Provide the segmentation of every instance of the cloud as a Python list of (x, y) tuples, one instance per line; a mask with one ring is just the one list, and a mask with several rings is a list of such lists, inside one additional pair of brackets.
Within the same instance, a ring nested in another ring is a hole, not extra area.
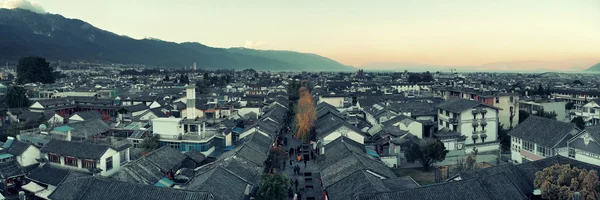
[(259, 40), (255, 42), (250, 40), (246, 40), (244, 47), (247, 48), (254, 49), (258, 49), (265, 48), (267, 46), (267, 42), (263, 41), (264, 40)]
[(14, 9), (17, 8), (28, 10), (38, 13), (47, 13), (42, 7), (41, 5), (35, 2), (31, 2), (26, 0), (6, 0), (4, 1), (0, 1), (0, 8)]

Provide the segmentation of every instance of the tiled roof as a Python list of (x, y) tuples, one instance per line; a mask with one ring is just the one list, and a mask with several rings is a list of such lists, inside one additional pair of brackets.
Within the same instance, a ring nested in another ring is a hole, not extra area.
[(249, 188), (246, 187), (253, 184), (242, 179), (238, 176), (232, 172), (220, 166), (216, 166), (216, 167), (208, 171), (201, 173), (197, 176), (192, 179), (184, 189), (192, 190), (201, 191), (213, 194), (216, 200), (241, 200), (246, 199), (245, 191)]
[(61, 183), (49, 197), (51, 199), (64, 200), (62, 199), (77, 200), (117, 200), (121, 199), (136, 200), (156, 200), (169, 199), (192, 200), (210, 200), (214, 199), (211, 194), (206, 192), (183, 190), (139, 184), (124, 182), (97, 177), (82, 177)]
[(12, 161), (4, 162), (0, 163), (0, 179), (4, 179), (17, 176), (24, 175), (25, 173), (25, 171), (24, 170), (16, 160), (14, 160)]
[(70, 156), (78, 158), (87, 159), (92, 159), (97, 160), (109, 149), (108, 145), (79, 142), (52, 139), (45, 145), (40, 149), (42, 152), (59, 154), (65, 156)]
[(149, 154), (145, 156), (145, 160), (146, 159), (158, 167), (164, 172), (168, 172), (170, 170), (178, 170), (176, 169), (181, 163), (187, 157), (177, 150), (172, 148), (168, 146), (164, 146), (160, 148), (153, 151)]
[[(375, 159), (367, 154), (365, 150), (358, 145), (346, 140), (351, 140), (346, 138), (326, 145), (325, 153), (319, 162), (322, 181), (323, 183), (323, 187), (327, 188), (328, 187), (358, 171), (369, 171), (387, 178), (395, 178), (396, 176), (383, 162)], [(349, 142), (351, 144), (345, 144)]]
[(590, 135), (596, 141), (600, 143), (600, 125), (594, 125), (596, 126), (591, 126), (585, 127), (585, 129)]
[(27, 149), (30, 145), (30, 144), (16, 140), (13, 140), (10, 147), (7, 150), (7, 152), (11, 154), (16, 156), (20, 156), (23, 152), (27, 150)]
[(196, 150), (191, 150), (193, 151), (189, 151), (185, 153), (184, 154), (184, 155), (197, 163), (199, 163), (203, 162), (206, 158), (206, 156), (205, 155), (201, 153)]
[(98, 111), (92, 110), (89, 111), (79, 112), (72, 114), (74, 115), (72, 116), (77, 115), (83, 119), (84, 120), (101, 119), (103, 118), (101, 114)]
[(555, 120), (536, 116), (529, 116), (526, 120), (522, 122), (509, 132), (509, 135), (547, 147), (553, 147), (565, 139), (568, 140), (574, 136), (570, 134), (575, 134), (579, 132), (579, 130), (575, 124)]
[(26, 176), (28, 179), (36, 181), (36, 182), (50, 185), (55, 186), (59, 185), (70, 173), (69, 170), (62, 168), (52, 166), (52, 164), (46, 164), (39, 167), (38, 167), (32, 171)]
[(449, 111), (455, 113), (459, 113), (468, 109), (470, 109), (479, 106), (483, 106), (497, 109), (499, 109), (494, 107), (484, 104), (480, 102), (466, 99), (458, 98), (454, 98), (445, 101), (437, 105), (437, 109), (438, 108)]

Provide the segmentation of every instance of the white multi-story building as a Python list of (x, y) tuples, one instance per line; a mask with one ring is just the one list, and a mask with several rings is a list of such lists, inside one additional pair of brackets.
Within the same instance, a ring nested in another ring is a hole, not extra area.
[(498, 129), (498, 108), (476, 101), (459, 98), (454, 98), (438, 104), (438, 132), (433, 134), (443, 142), (447, 150), (465, 150), (470, 153), (472, 147), (476, 147), (479, 152), (494, 151), (499, 150), (499, 144), (497, 139)]
[(102, 144), (97, 144), (64, 140), (52, 140), (40, 149), (42, 156), (40, 156), (51, 164), (71, 170), (86, 172), (94, 171), (93, 173), (105, 176), (110, 176), (119, 171), (122, 164), (130, 160), (129, 152), (130, 146), (120, 146), (123, 148), (117, 148)]
[(568, 157), (579, 161), (588, 163), (600, 166), (600, 126), (590, 126), (585, 128), (586, 129), (576, 136), (568, 140)]
[(498, 113), (498, 117), (499, 121), (504, 129), (510, 129), (515, 127), (518, 123), (519, 115), (518, 116), (519, 104), (519, 95), (514, 93), (504, 93), (485, 91), (479, 91), (474, 89), (466, 88), (438, 88), (436, 92), (445, 100), (448, 100), (454, 98), (460, 98), (478, 101), (484, 104), (499, 108)]
[(572, 119), (578, 117), (582, 117), (586, 123), (586, 125), (600, 125), (600, 99), (595, 99), (593, 100), (581, 105), (576, 105), (574, 109), (569, 110), (570, 115), (570, 119)]
[(582, 131), (574, 124), (536, 116), (530, 116), (524, 121), (508, 133), (511, 137), (511, 159), (516, 163), (521, 163), (538, 160), (556, 155), (568, 156), (568, 141), (578, 135)]

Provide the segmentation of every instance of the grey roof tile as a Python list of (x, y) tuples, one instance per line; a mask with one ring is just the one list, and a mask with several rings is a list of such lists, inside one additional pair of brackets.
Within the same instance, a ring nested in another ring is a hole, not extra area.
[(214, 199), (210, 193), (204, 192), (184, 190), (131, 183), (97, 177), (81, 177), (60, 184), (56, 189), (49, 197), (50, 199), (63, 200), (119, 200), (123, 199), (134, 200), (155, 200), (170, 199), (193, 200), (210, 200)]
[(459, 113), (468, 109), (474, 108), (478, 106), (483, 106), (498, 109), (498, 108), (484, 104), (480, 102), (466, 99), (458, 98), (454, 98), (445, 101), (438, 104), (437, 107), (438, 108), (449, 111), (455, 113)]
[(573, 135), (569, 134), (579, 133), (579, 129), (574, 124), (536, 116), (530, 116), (524, 121), (518, 125), (512, 130), (509, 133), (509, 135), (547, 147), (553, 147), (566, 138), (566, 140), (570, 139)]
[(41, 152), (50, 153), (54, 153), (59, 154), (65, 156), (70, 156), (78, 158), (98, 160), (110, 147), (108, 145), (87, 143), (81, 142), (70, 141), (58, 140), (52, 139), (45, 145), (41, 148)]

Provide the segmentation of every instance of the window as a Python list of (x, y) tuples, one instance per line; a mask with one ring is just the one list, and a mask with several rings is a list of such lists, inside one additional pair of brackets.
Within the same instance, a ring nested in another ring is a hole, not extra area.
[(86, 168), (91, 169), (96, 168), (96, 161), (94, 160), (89, 160), (85, 159), (87, 160), (83, 160), (83, 168)]
[(120, 162), (122, 163), (127, 162), (127, 152), (126, 150), (121, 152), (120, 153)]
[(575, 150), (576, 149), (570, 148), (569, 148), (568, 155), (568, 157), (573, 158), (575, 158), (575, 153), (576, 155)]
[(552, 150), (553, 149), (549, 148), (538, 146), (537, 149), (537, 154), (542, 156), (547, 157), (552, 156)]
[(499, 103), (500, 102), (500, 98), (498, 97), (495, 98), (495, 103)]
[(446, 123), (446, 128), (449, 128), (449, 124), (451, 123), (447, 122)]
[(590, 111), (590, 113), (595, 113), (595, 109), (591, 108)]
[(457, 125), (453, 125), (453, 131), (458, 131), (457, 128), (458, 130), (457, 126), (458, 127)]
[(113, 166), (112, 157), (108, 157), (108, 159), (107, 157), (105, 161), (106, 163), (106, 171), (107, 171), (111, 170)]
[(73, 157), (64, 157), (65, 159), (65, 164), (71, 166), (77, 167), (78, 165), (78, 159)]
[(449, 111), (445, 111), (447, 112), (445, 113), (448, 118), (449, 116)]
[(514, 99), (514, 97), (512, 96), (510, 96), (510, 101), (509, 99), (510, 103), (513, 103)]
[(49, 161), (55, 163), (59, 163), (60, 165), (60, 155), (54, 154), (48, 154), (49, 160)]
[(532, 152), (534, 151), (534, 143), (526, 141), (523, 141), (523, 147), (521, 147), (525, 150)]
[(443, 114), (443, 110), (439, 110), (439, 114), (443, 115), (441, 114)]
[(180, 143), (178, 142), (168, 142), (165, 144), (172, 148), (178, 150), (180, 149)]

